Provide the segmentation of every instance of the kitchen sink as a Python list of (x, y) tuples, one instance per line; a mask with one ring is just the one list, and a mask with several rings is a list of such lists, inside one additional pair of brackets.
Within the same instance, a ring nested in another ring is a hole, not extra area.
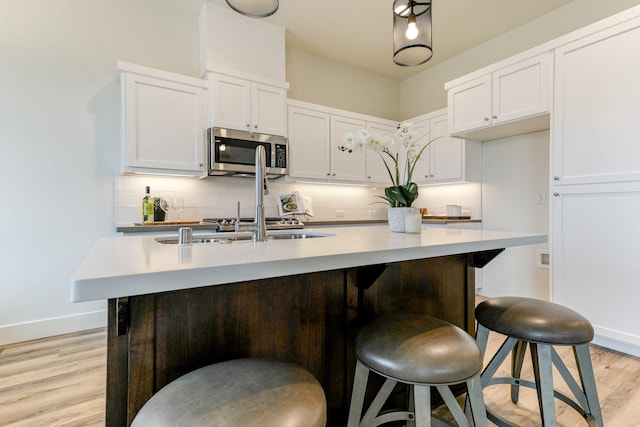
[[(211, 243), (214, 244), (228, 244), (237, 241), (251, 241), (253, 236), (249, 233), (220, 233), (220, 236), (215, 235), (195, 236), (191, 239), (193, 244)], [(289, 231), (268, 233), (268, 240), (290, 240), (316, 238), (332, 236), (333, 234), (313, 232), (306, 232), (299, 230), (294, 231)], [(159, 237), (154, 240), (162, 244), (178, 244), (178, 237)]]

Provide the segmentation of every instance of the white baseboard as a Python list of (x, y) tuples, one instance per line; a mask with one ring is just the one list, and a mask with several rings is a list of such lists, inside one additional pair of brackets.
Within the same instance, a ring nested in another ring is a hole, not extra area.
[(594, 339), (592, 343), (603, 347), (634, 356), (640, 357), (640, 337), (626, 333), (594, 325), (595, 335)]
[(4, 345), (48, 337), (103, 327), (107, 326), (107, 311), (105, 310), (91, 312), (54, 318), (45, 319), (17, 324), (0, 326), (0, 345)]

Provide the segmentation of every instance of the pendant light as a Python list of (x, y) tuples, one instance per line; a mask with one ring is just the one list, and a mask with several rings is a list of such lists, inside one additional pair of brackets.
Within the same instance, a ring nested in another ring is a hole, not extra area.
[(239, 13), (246, 16), (258, 18), (266, 17), (272, 15), (278, 10), (279, 4), (279, 0), (226, 0), (227, 4), (234, 10)]
[(422, 64), (428, 61), (432, 56), (432, 22), (431, 1), (395, 0), (393, 4), (394, 61), (397, 65), (406, 66), (414, 66)]

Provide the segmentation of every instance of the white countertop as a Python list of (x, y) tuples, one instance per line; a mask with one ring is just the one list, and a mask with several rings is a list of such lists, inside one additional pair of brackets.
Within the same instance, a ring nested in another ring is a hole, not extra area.
[[(264, 242), (239, 241), (228, 244), (203, 243), (184, 247), (159, 243), (155, 240), (158, 236), (141, 236), (102, 238), (97, 241), (72, 277), (71, 300), (77, 302), (115, 298), (297, 274), (464, 253), (547, 242), (547, 235), (474, 230), (444, 229), (422, 227), (422, 234), (392, 233), (386, 225), (356, 227), (324, 228), (315, 231), (332, 236), (308, 239), (272, 240)], [(314, 232), (314, 228), (307, 228), (301, 232)], [(226, 233), (216, 233), (215, 237), (223, 237)]]

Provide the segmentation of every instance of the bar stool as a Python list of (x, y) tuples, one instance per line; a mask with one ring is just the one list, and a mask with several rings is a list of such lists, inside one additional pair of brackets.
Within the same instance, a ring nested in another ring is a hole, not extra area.
[[(431, 426), (432, 421), (431, 406), (431, 386), (437, 389), (459, 426), (487, 427), (487, 421), (480, 382), (480, 372), (482, 368), (482, 355), (474, 339), (463, 330), (443, 320), (421, 315), (400, 314), (380, 317), (359, 331), (355, 343), (357, 361), (348, 422), (348, 427), (369, 427), (400, 420), (415, 421), (415, 425), (422, 427)], [(380, 413), (383, 405), (387, 400), (397, 383), (410, 384), (411, 395), (409, 409)], [(362, 418), (365, 394), (370, 371), (387, 378)], [(470, 408), (465, 415), (448, 386), (465, 383), (470, 401)], [(439, 424), (449, 424), (434, 417)]]
[[(519, 396), (519, 385), (534, 389), (537, 393), (543, 426), (556, 426), (554, 397), (559, 399), (581, 414), (590, 425), (603, 426), (603, 423), (589, 351), (589, 345), (594, 335), (593, 327), (587, 319), (569, 308), (554, 303), (530, 298), (512, 297), (499, 297), (485, 300), (476, 307), (475, 315), (478, 322), (477, 343), (485, 354), (489, 332), (494, 331), (507, 337), (502, 345), (482, 373), (481, 379), (483, 388), (496, 384), (511, 384), (511, 401), (517, 404)], [(554, 346), (572, 346), (581, 382), (580, 387), (554, 348)], [(533, 365), (534, 381), (521, 379), (521, 372), (527, 344), (530, 349)], [(552, 366), (555, 366), (574, 396), (576, 400), (554, 389)], [(511, 352), (511, 377), (494, 377), (497, 369)], [(487, 410), (488, 418), (499, 426), (513, 426), (516, 425), (491, 411)]]
[(326, 402), (323, 390), (312, 374), (298, 366), (273, 360), (248, 358), (232, 360), (211, 365), (193, 371), (182, 376), (165, 386), (147, 401), (133, 421), (132, 426), (174, 427), (181, 426), (251, 427), (277, 426), (300, 427), (323, 427), (326, 423)]

